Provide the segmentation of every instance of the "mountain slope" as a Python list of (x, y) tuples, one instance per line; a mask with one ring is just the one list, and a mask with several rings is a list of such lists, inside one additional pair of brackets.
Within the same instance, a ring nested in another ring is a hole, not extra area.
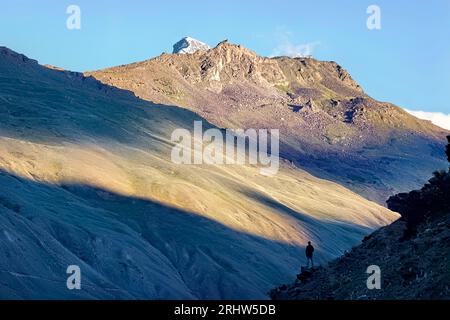
[[(365, 238), (362, 243), (343, 256), (316, 270), (305, 270), (294, 284), (287, 286), (285, 285), (271, 291), (271, 298), (276, 299), (435, 299), (450, 299), (450, 270), (450, 171), (436, 171), (433, 176), (421, 189), (396, 195), (388, 200), (388, 207), (400, 211), (402, 218)], [(367, 285), (369, 276), (366, 271), (373, 275), (373, 270), (368, 270), (369, 266), (378, 266), (379, 280), (378, 288), (369, 290)]]
[(324, 62), (309, 58), (264, 58), (243, 47), (234, 45), (224, 41), (211, 50), (185, 55), (164, 54), (151, 60), (88, 73), (104, 83), (133, 91), (137, 96), (153, 102), (184, 107), (197, 113), (219, 127), (226, 128), (279, 128), (281, 132), (281, 151), (283, 156), (317, 176), (335, 181), (368, 198), (383, 204), (389, 195), (420, 186), (427, 178), (424, 173), (443, 166), (442, 140), (448, 133), (426, 121), (419, 120), (392, 104), (377, 101), (368, 96), (343, 68), (334, 62)]
[[(282, 163), (279, 173), (272, 177), (262, 176), (256, 166), (175, 165), (169, 158), (173, 144), (170, 140), (172, 131), (179, 128), (192, 130), (193, 121), (203, 119), (188, 110), (139, 100), (130, 92), (105, 85), (82, 74), (39, 66), (37, 62), (6, 48), (0, 48), (0, 159), (0, 298), (249, 298), (266, 298), (269, 289), (293, 276), (303, 259), (302, 251), (307, 240), (322, 242), (319, 260), (323, 262), (337, 256), (358, 242), (367, 233), (396, 219), (398, 215), (334, 183), (316, 178), (286, 162)], [(69, 291), (66, 287), (66, 269), (69, 264), (80, 265), (82, 272), (82, 291)]]
[[(271, 293), (273, 299), (296, 299), (300, 300), (321, 299), (351, 300), (382, 299), (396, 300), (425, 299), (450, 299), (450, 278), (448, 257), (450, 256), (450, 214), (449, 213), (420, 226), (417, 237), (400, 242), (405, 229), (405, 221), (399, 221), (376, 232), (369, 237), (360, 245), (347, 254), (315, 272), (303, 283), (297, 281), (293, 284), (278, 288)], [(378, 265), (381, 270), (381, 290), (369, 290), (366, 285), (369, 275), (365, 272), (370, 265)]]

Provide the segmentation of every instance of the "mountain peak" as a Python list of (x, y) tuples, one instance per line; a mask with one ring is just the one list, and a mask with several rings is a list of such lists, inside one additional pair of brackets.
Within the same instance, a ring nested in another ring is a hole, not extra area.
[(210, 49), (210, 47), (205, 43), (190, 37), (185, 37), (173, 45), (173, 53), (176, 54), (191, 54), (196, 52), (200, 50), (205, 51)]
[(252, 54), (253, 55), (258, 55), (253, 51), (239, 44), (235, 44), (228, 41), (230, 40), (226, 39), (218, 43), (214, 49), (229, 51), (232, 50), (245, 51)]

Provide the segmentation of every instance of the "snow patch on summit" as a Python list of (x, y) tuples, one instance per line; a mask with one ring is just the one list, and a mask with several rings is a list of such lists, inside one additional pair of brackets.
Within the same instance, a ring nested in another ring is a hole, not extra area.
[(205, 51), (210, 49), (210, 47), (206, 44), (198, 40), (194, 39), (190, 37), (185, 37), (173, 45), (173, 53), (176, 54), (191, 54), (201, 50)]

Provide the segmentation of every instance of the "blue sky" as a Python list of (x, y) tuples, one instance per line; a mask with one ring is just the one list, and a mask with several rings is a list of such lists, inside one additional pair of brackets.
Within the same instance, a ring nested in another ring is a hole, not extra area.
[[(219, 3), (215, 1), (152, 1), (146, 0), (122, 1), (116, 0), (28, 1), (22, 0), (8, 1), (2, 0), (0, 4), (0, 44), (45, 63), (77, 71), (91, 70), (148, 59), (164, 52), (171, 52), (172, 44), (184, 36), (188, 35), (213, 45), (224, 39), (246, 46), (261, 55), (268, 56), (304, 45), (312, 50), (314, 57), (323, 60), (334, 60), (346, 68), (371, 96), (379, 100), (392, 102), (409, 109), (436, 112), (450, 113), (450, 12), (450, 0), (411, 1), (349, 0), (332, 1), (272, 0), (230, 0)], [(66, 8), (73, 3), (81, 8), (81, 30), (67, 30), (66, 25)], [(381, 30), (367, 30), (367, 7), (374, 4), (381, 8)]]

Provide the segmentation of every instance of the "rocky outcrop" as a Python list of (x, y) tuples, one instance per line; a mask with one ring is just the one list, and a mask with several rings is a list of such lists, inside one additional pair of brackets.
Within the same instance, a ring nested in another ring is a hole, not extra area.
[[(450, 299), (450, 172), (437, 171), (422, 189), (397, 195), (388, 200), (389, 209), (398, 211), (402, 217), (392, 224), (383, 228), (364, 238), (362, 243), (339, 258), (316, 270), (303, 270), (294, 284), (281, 286), (270, 292), (272, 299), (339, 299)], [(378, 269), (379, 278), (377, 287), (371, 287), (368, 273), (373, 274), (374, 267)]]
[[(271, 291), (271, 299), (282, 300), (320, 300), (324, 299), (347, 300), (390, 299), (450, 299), (450, 274), (449, 270), (450, 244), (450, 210), (444, 214), (421, 225), (416, 237), (401, 241), (406, 227), (405, 221), (398, 221), (366, 237), (362, 244), (358, 246), (343, 256), (316, 270), (302, 281), (297, 279), (293, 284), (281, 286)], [(379, 266), (381, 271), (381, 289), (374, 289), (370, 290), (367, 286), (367, 281), (370, 274), (366, 273), (368, 267), (374, 265)]]

